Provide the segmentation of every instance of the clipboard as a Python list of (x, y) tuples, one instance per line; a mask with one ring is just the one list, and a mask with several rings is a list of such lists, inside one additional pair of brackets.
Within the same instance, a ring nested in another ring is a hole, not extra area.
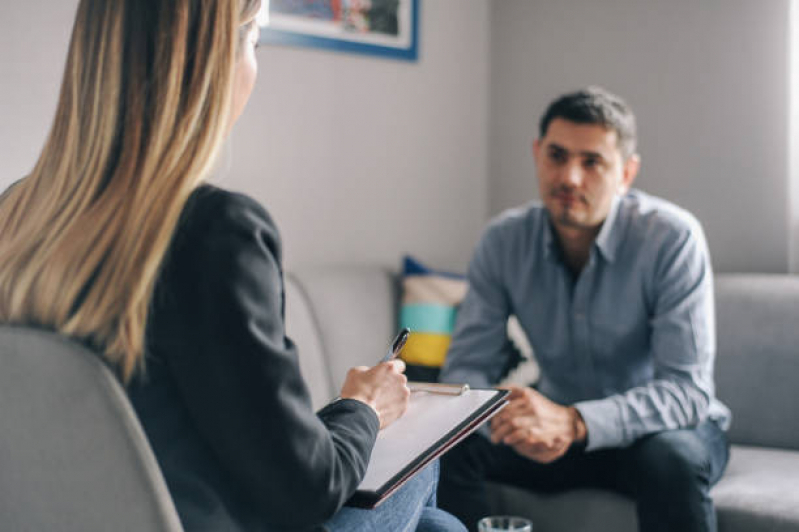
[(507, 390), (462, 387), (455, 385), (461, 393), (444, 393), (422, 390), (412, 392), (408, 410), (402, 417), (379, 433), (364, 478), (355, 493), (346, 505), (364, 508), (373, 508), (377, 506), (432, 461), (442, 455), (473, 432), (507, 404)]

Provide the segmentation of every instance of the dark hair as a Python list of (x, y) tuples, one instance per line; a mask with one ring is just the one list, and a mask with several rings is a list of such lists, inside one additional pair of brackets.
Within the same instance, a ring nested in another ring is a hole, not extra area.
[(600, 87), (592, 86), (585, 89), (563, 95), (550, 104), (540, 121), (539, 132), (541, 137), (545, 136), (551, 122), (558, 117), (579, 124), (597, 124), (613, 130), (617, 133), (617, 143), (622, 155), (626, 159), (636, 152), (637, 141), (635, 116), (624, 100)]

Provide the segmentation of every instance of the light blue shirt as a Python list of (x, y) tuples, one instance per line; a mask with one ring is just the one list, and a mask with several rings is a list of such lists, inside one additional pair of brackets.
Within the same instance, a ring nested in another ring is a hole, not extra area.
[(587, 450), (627, 446), (640, 437), (658, 431), (695, 426), (707, 418), (715, 419), (724, 430), (729, 426), (730, 411), (716, 399), (713, 372), (716, 345), (712, 269), (701, 225), (690, 213), (670, 203), (636, 190), (616, 200), (594, 243), (587, 263), (577, 278), (565, 264), (547, 212), (538, 202), (503, 214), (491, 222), (478, 245), (468, 271), (469, 289), (459, 311), (453, 338), (441, 376), (444, 382), (466, 382), (474, 386), (496, 385), (512, 359), (506, 332), (507, 317), (515, 314), (531, 343), (540, 369), (539, 392), (556, 402), (577, 407), (588, 428)]

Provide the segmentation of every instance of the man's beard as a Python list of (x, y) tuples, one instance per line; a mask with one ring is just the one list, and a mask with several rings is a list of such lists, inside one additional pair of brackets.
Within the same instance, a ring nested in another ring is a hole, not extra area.
[(579, 221), (572, 213), (572, 209), (567, 207), (562, 210), (559, 215), (556, 219), (559, 224), (565, 226), (575, 228), (584, 228), (585, 224)]
[(575, 228), (584, 228), (588, 225), (584, 221), (580, 221), (575, 211), (574, 205), (564, 205), (560, 199), (560, 195), (567, 195), (573, 197), (573, 203), (582, 206), (587, 211), (590, 204), (586, 196), (566, 187), (561, 186), (552, 190), (551, 195), (558, 209), (557, 216), (552, 216), (558, 224)]

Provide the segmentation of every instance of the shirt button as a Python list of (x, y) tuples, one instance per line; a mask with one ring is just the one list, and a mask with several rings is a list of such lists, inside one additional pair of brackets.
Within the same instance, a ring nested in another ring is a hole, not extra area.
[(576, 311), (575, 314), (575, 318), (578, 319), (583, 319), (585, 315), (584, 313), (580, 311)]

